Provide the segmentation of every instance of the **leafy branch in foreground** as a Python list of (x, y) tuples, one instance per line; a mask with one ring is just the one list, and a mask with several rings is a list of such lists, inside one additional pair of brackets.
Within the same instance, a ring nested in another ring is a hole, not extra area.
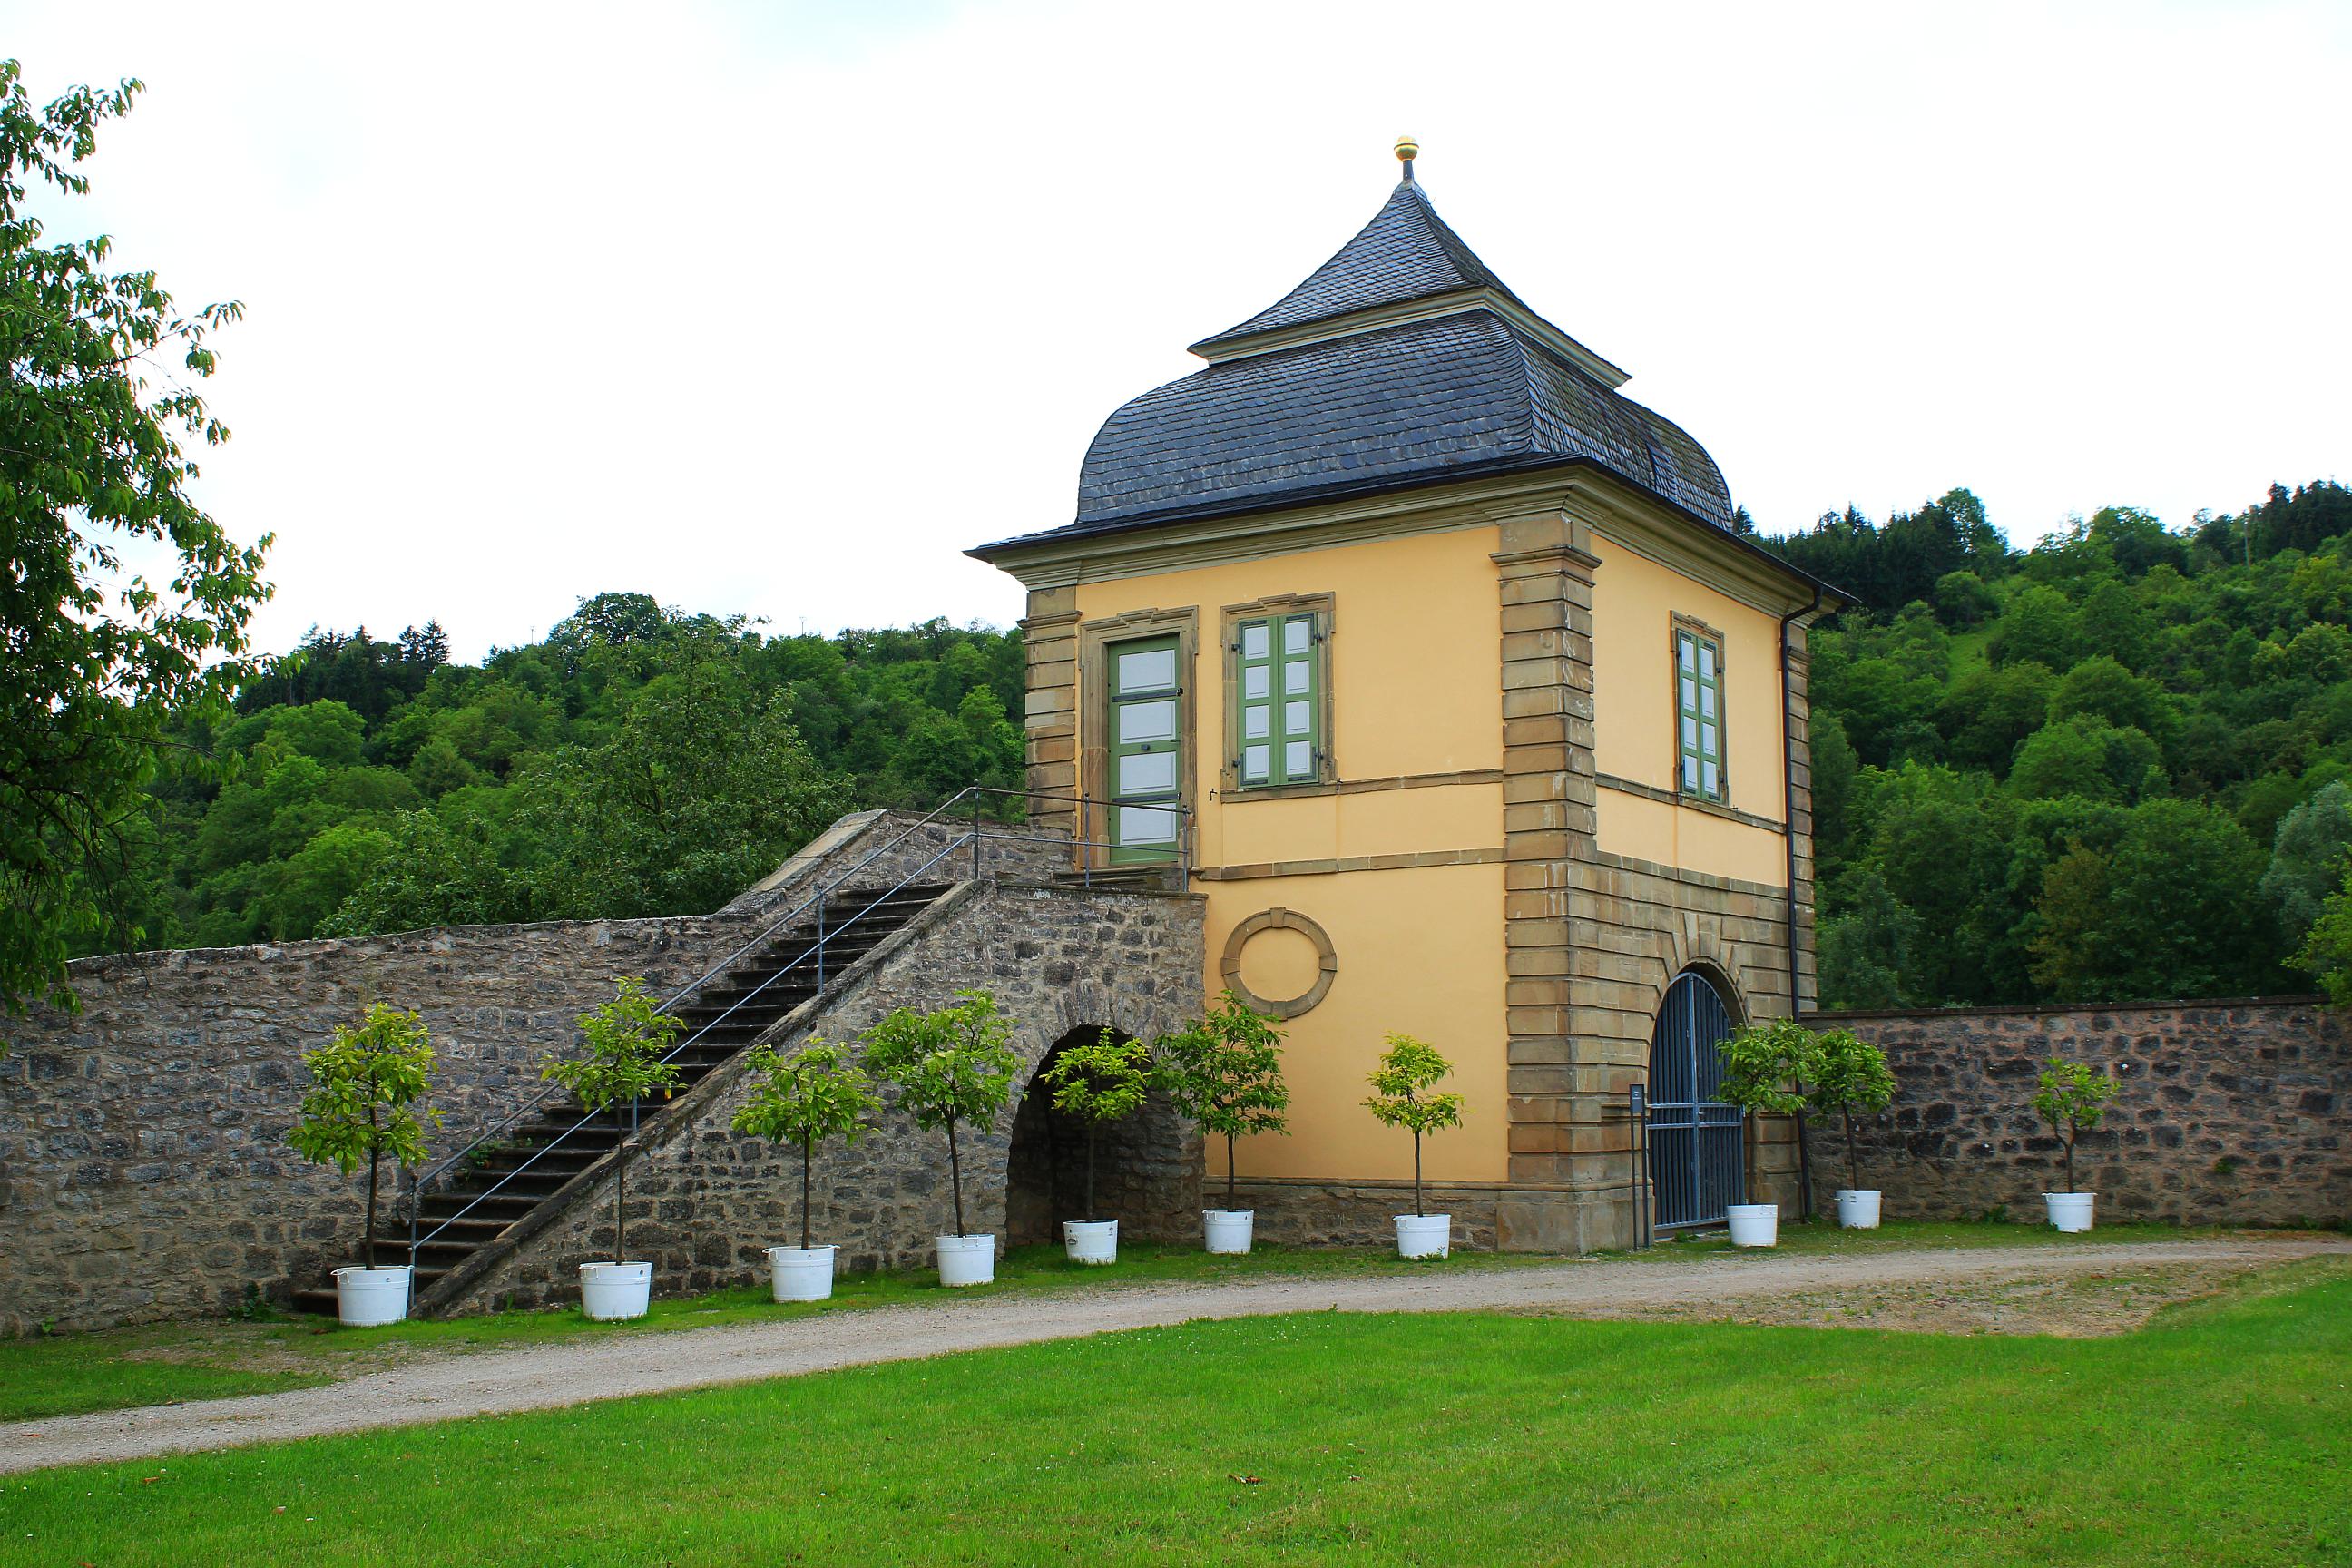
[[(78, 87), (36, 110), (16, 60), (0, 61), (0, 526), (10, 559), (0, 598), (0, 1014), (21, 1014), (32, 1001), (75, 1007), (65, 963), (75, 943), (103, 929), (122, 947), (138, 941), (120, 890), (131, 856), (125, 835), (151, 806), (146, 786), (163, 768), (192, 763), (167, 737), (192, 714), (221, 711), (246, 674), (247, 623), (269, 591), (259, 576), (268, 542), (241, 547), (187, 493), (199, 470), (183, 442), (217, 445), (229, 436), (192, 385), (216, 366), (209, 334), (242, 314), (233, 301), (183, 313), (151, 271), (110, 272), (108, 237), (47, 245), (26, 201), (41, 185), (81, 196), (100, 124), (127, 113), (142, 84), (129, 79), (108, 91)], [(127, 563), (160, 550), (171, 563), (162, 582)]]

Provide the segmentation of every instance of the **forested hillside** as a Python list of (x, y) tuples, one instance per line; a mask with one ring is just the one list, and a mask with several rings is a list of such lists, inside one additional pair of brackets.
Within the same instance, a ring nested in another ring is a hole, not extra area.
[(159, 783), (154, 816), (136, 825), (118, 894), (145, 946), (213, 945), (411, 928), (430, 923), (705, 911), (728, 900), (841, 813), (861, 805), (927, 805), (971, 782), (1018, 786), (1022, 657), (1017, 635), (930, 622), (907, 629), (772, 638), (743, 624), (665, 610), (645, 595), (613, 594), (585, 601), (541, 644), (494, 652), (479, 668), (451, 663), (436, 624), (390, 639), (319, 632), (241, 692), (233, 721), (182, 739), (226, 764), (227, 781)]
[(1822, 892), (1821, 966), (1824, 1005), (1863, 1006), (2212, 995), (2310, 987), (2311, 976), (2288, 966), (2331, 891), (2342, 887), (2352, 826), (2352, 490), (2320, 482), (2177, 531), (2138, 510), (2110, 508), (2022, 552), (2010, 551), (1965, 489), (1878, 526), (1849, 511), (1768, 546), (1863, 599), (1812, 638), (1813, 759)]

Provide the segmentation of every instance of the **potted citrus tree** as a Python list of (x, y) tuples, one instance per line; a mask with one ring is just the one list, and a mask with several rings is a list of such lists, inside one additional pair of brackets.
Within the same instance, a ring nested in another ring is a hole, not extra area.
[(946, 1132), (956, 1234), (936, 1237), (936, 1254), (941, 1284), (958, 1287), (989, 1283), (993, 1279), (996, 1239), (992, 1234), (968, 1235), (961, 1198), (958, 1128), (968, 1124), (987, 1131), (1009, 1101), (1019, 1062), (1009, 1045), (1013, 1026), (987, 991), (958, 991), (955, 1004), (927, 1015), (902, 1008), (892, 1013), (863, 1037), (872, 1069), (898, 1088), (900, 1105), (920, 1128)]
[(1843, 1028), (1815, 1033), (1812, 1047), (1812, 1074), (1807, 1097), (1812, 1113), (1819, 1117), (1837, 1116), (1842, 1119), (1849, 1169), (1849, 1188), (1835, 1191), (1838, 1223), (1842, 1228), (1874, 1228), (1879, 1225), (1882, 1192), (1861, 1189), (1854, 1116), (1884, 1110), (1893, 1099), (1895, 1082), (1883, 1050)]
[(677, 1066), (661, 1058), (682, 1027), (681, 1019), (661, 1012), (637, 978), (620, 979), (615, 995), (577, 1020), (587, 1047), (583, 1055), (568, 1060), (551, 1057), (542, 1060), (541, 1076), (568, 1089), (589, 1115), (611, 1110), (616, 1132), (614, 1196), (614, 1237), (612, 1260), (580, 1265), (583, 1314), (593, 1321), (625, 1320), (643, 1316), (649, 1307), (652, 1262), (627, 1259), (625, 1245), (625, 1169), (635, 1150), (630, 1137), (630, 1112), (635, 1104), (657, 1092), (667, 1100), (680, 1076)]
[(1271, 1019), (1250, 1009), (1232, 990), (1225, 990), (1219, 1005), (1186, 1029), (1159, 1038), (1152, 1044), (1156, 1080), (1169, 1094), (1178, 1112), (1210, 1134), (1223, 1138), (1228, 1154), (1224, 1207), (1203, 1209), (1204, 1246), (1211, 1254), (1247, 1254), (1253, 1244), (1254, 1211), (1237, 1207), (1235, 1145), (1240, 1137), (1264, 1133), (1286, 1134), (1288, 1093), (1280, 1067), (1281, 1035)]
[(1413, 1138), (1413, 1213), (1394, 1216), (1397, 1248), (1401, 1258), (1445, 1257), (1450, 1253), (1450, 1214), (1427, 1215), (1423, 1196), (1422, 1140), (1426, 1134), (1462, 1124), (1465, 1102), (1459, 1093), (1432, 1091), (1453, 1069), (1452, 1064), (1432, 1046), (1411, 1036), (1391, 1033), (1385, 1037), (1388, 1047), (1367, 1081), (1375, 1092), (1363, 1102), (1381, 1124), (1407, 1129)]
[[(1817, 1077), (1819, 1037), (1790, 1018), (1742, 1025), (1717, 1046), (1724, 1070), (1717, 1093), (1721, 1100), (1752, 1113), (1801, 1116), (1810, 1107), (1804, 1085)], [(1727, 1220), (1734, 1246), (1769, 1247), (1777, 1243), (1778, 1204), (1732, 1204), (1726, 1206)]]
[(2063, 1140), (2065, 1192), (2043, 1194), (2048, 1221), (2061, 1232), (2084, 1232), (2093, 1228), (2095, 1193), (2077, 1191), (2073, 1161), (2078, 1137), (2100, 1125), (2117, 1088), (2113, 1078), (2085, 1064), (2052, 1059), (2040, 1075), (2032, 1106)]
[(312, 1163), (334, 1163), (347, 1178), (364, 1165), (368, 1177), (361, 1264), (335, 1268), (339, 1321), (349, 1325), (370, 1325), (399, 1321), (406, 1315), (413, 1270), (410, 1266), (373, 1267), (381, 1163), (388, 1155), (404, 1169), (425, 1159), (424, 1125), (439, 1121), (439, 1112), (413, 1109), (429, 1089), (434, 1056), (427, 1030), (417, 1013), (374, 1003), (366, 1009), (361, 1027), (337, 1026), (328, 1044), (303, 1055), (313, 1081), (300, 1106), (301, 1120), (289, 1131), (289, 1143)]
[(732, 1119), (733, 1129), (775, 1143), (798, 1145), (802, 1167), (799, 1247), (778, 1246), (764, 1249), (771, 1265), (772, 1300), (780, 1302), (825, 1300), (832, 1294), (836, 1248), (811, 1245), (811, 1196), (814, 1147), (835, 1136), (854, 1146), (880, 1101), (866, 1071), (849, 1060), (844, 1047), (813, 1037), (791, 1056), (780, 1056), (772, 1047), (760, 1047), (748, 1060), (757, 1081), (751, 1094)]
[[(1120, 1037), (1104, 1027), (1096, 1042), (1063, 1047), (1042, 1078), (1051, 1089), (1051, 1106), (1055, 1111), (1078, 1118), (1086, 1127), (1085, 1213), (1097, 1215), (1096, 1202), (1097, 1147), (1101, 1128), (1135, 1112), (1144, 1102), (1150, 1082), (1149, 1052), (1140, 1041)], [(1091, 1218), (1064, 1224), (1066, 1246), (1070, 1261), (1091, 1265), (1110, 1264), (1117, 1260), (1118, 1221)]]

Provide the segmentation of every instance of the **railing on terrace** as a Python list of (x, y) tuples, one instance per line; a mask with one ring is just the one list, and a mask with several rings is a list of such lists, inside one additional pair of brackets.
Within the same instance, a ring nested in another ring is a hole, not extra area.
[[(1097, 870), (1168, 868), (1176, 874), (1179, 889), (1187, 889), (1194, 841), (1192, 808), (1162, 800), (1092, 799), (1074, 792), (1004, 790), (975, 785), (965, 788), (818, 885), (697, 978), (659, 1003), (663, 1013), (675, 1009), (814, 910), (816, 935), (800, 953), (664, 1052), (663, 1062), (672, 1062), (784, 976), (812, 964), (814, 990), (809, 1001), (822, 1001), (840, 965), (828, 976), (828, 947), (847, 939), (875, 911), (924, 876), (969, 852), (971, 877), (983, 876), (988, 844), (1045, 844), (1076, 852), (1078, 876), (1090, 888)], [(410, 1223), (409, 1264), (415, 1268), (419, 1251), (606, 1112), (586, 1112), (429, 1230), (420, 1229), (424, 1195), (454, 1171), (467, 1169), (502, 1144), (514, 1129), (558, 1097), (561, 1089), (551, 1083), (459, 1151), (412, 1175), (407, 1190)], [(1097, 807), (1107, 813), (1122, 810), (1164, 815), (1171, 827), (1166, 856), (1156, 858), (1136, 845), (1090, 837)], [(949, 830), (949, 840), (877, 893), (848, 885), (876, 861), (915, 836), (937, 829)], [(1077, 833), (1024, 831), (1024, 825), (987, 816), (990, 802), (1045, 801), (1076, 807)], [(827, 921), (829, 901), (844, 892), (866, 900), (848, 915)], [(636, 1135), (640, 1102), (631, 1101), (627, 1139)], [(1123, 850), (1133, 858), (1118, 866), (1109, 864), (1112, 854)], [(1097, 851), (1104, 852), (1105, 867), (1096, 867)]]

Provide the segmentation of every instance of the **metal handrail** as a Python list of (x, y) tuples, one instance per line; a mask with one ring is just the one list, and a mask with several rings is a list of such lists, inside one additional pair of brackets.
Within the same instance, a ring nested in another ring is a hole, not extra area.
[[(1087, 798), (1074, 792), (1017, 791), (974, 785), (966, 787), (830, 879), (703, 974), (658, 1005), (666, 1012), (730, 970), (748, 953), (765, 945), (814, 904), (817, 911), (817, 936), (803, 952), (668, 1049), (660, 1059), (667, 1065), (777, 981), (814, 958), (818, 983), (812, 1002), (824, 996), (825, 947), (919, 878), (969, 844), (972, 850), (974, 877), (980, 875), (983, 841), (988, 836), (1013, 842), (1065, 843), (1080, 849), (1114, 847), (1074, 836), (989, 832), (979, 813), (982, 797), (1065, 800), (1079, 805), (1083, 823)], [(410, 1226), (409, 1263), (415, 1266), (417, 1251), (596, 1119), (604, 1112), (588, 1112), (430, 1230), (420, 1235), (421, 1200), (425, 1187), (504, 1135), (558, 1092), (551, 1084), (463, 1148), (411, 1178), (408, 1186)], [(843, 889), (860, 870), (910, 836), (940, 823), (947, 812), (968, 795), (973, 798), (971, 826), (827, 931), (824, 925), (826, 898)], [(1130, 801), (1113, 796), (1106, 805), (1134, 804), (1169, 812), (1179, 817), (1172, 862), (1183, 882), (1189, 882), (1191, 807), (1177, 803)], [(1089, 856), (1083, 864), (1090, 888), (1092, 867)], [(630, 1102), (633, 1130), (639, 1102)]]

